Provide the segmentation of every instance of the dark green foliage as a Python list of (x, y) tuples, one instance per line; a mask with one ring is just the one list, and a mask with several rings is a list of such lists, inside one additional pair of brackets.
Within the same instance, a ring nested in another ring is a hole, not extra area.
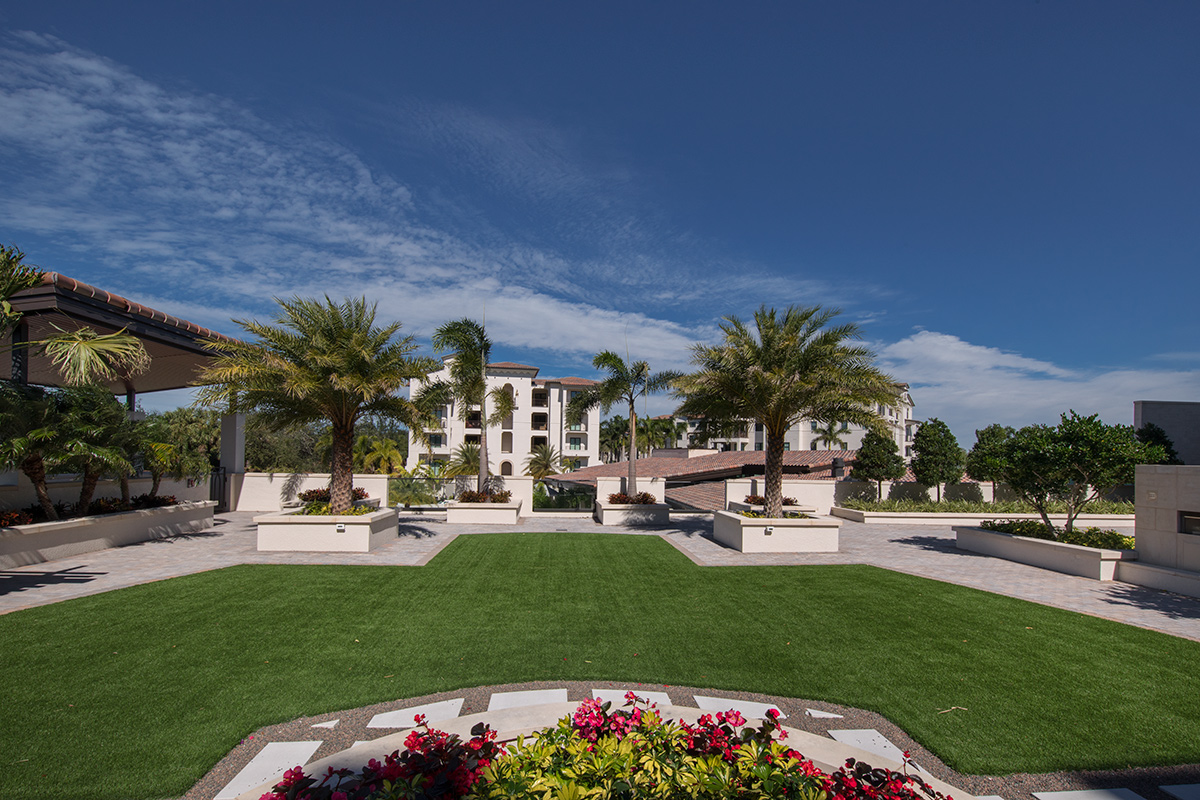
[(290, 474), (300, 472), (326, 473), (330, 471), (329, 462), (321, 459), (318, 452), (318, 443), (328, 426), (321, 423), (311, 423), (280, 428), (274, 426), (259, 413), (249, 413), (245, 428), (245, 450), (246, 470), (254, 472), (277, 472)]
[(1132, 482), (1137, 464), (1160, 463), (1166, 454), (1160, 446), (1140, 443), (1129, 425), (1105, 425), (1097, 415), (1081, 416), (1072, 411), (1062, 415), (1059, 426), (1036, 425), (1020, 429), (1006, 443), (1003, 455), (1006, 465), (1002, 474), (1005, 482), (1041, 514), (1046, 525), (1051, 525), (1047, 515), (1050, 502), (1066, 503), (1068, 518), (1065, 528), (1069, 531), (1086, 502), (1108, 495), (1118, 486)]
[(916, 480), (924, 485), (937, 487), (937, 500), (941, 501), (941, 485), (955, 483), (961, 479), (964, 467), (964, 455), (949, 427), (936, 417), (932, 417), (920, 426), (914, 437), (911, 467)]
[(1110, 529), (1103, 529), (1093, 526), (1082, 529), (1065, 530), (1036, 520), (1008, 520), (996, 521), (988, 520), (980, 523), (980, 527), (989, 530), (1027, 537), (1049, 540), (1095, 548), (1125, 550), (1135, 549), (1135, 538)]
[(904, 477), (907, 471), (903, 457), (899, 455), (898, 446), (891, 437), (882, 435), (873, 430), (866, 433), (854, 460), (852, 472), (854, 479), (877, 482), (877, 497), (882, 499), (882, 480), (896, 480)]
[(1136, 430), (1136, 436), (1139, 442), (1148, 445), (1161, 447), (1164, 459), (1157, 463), (1171, 465), (1179, 465), (1183, 463), (1174, 447), (1173, 442), (1164, 429), (1153, 423), (1146, 423), (1140, 428)]
[(992, 483), (994, 501), (996, 482), (1001, 479), (1007, 463), (1005, 457), (1007, 444), (1016, 431), (1011, 427), (994, 424), (980, 430), (976, 430), (976, 442), (965, 458), (965, 468), (968, 475), (976, 481), (988, 481)]
[[(0, 616), (0, 672), (5, 678), (5, 701), (0, 707), (1, 796), (7, 800), (179, 798), (237, 743), (262, 725), (389, 700), (482, 685), (544, 680), (656, 682), (826, 700), (881, 712), (961, 772), (982, 774), (1200, 763), (1200, 643), (967, 588), (865, 566), (698, 567), (659, 537), (518, 532), (457, 538), (425, 567), (247, 565), (185, 576)], [(464, 609), (475, 609), (482, 623), (463, 624)], [(731, 613), (713, 613), (714, 597)], [(971, 710), (938, 715), (953, 705)]]

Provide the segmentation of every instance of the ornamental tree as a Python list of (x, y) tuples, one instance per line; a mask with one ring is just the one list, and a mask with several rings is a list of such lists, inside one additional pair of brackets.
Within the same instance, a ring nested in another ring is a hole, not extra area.
[(965, 468), (968, 475), (976, 481), (991, 481), (994, 503), (996, 495), (996, 483), (1001, 477), (1006, 466), (1005, 455), (1007, 443), (1015, 433), (1014, 428), (993, 424), (981, 430), (976, 430), (976, 443), (967, 454), (965, 461)]
[(1185, 462), (1180, 459), (1171, 439), (1164, 429), (1153, 423), (1146, 423), (1135, 432), (1138, 441), (1148, 445), (1157, 445), (1163, 448), (1164, 454), (1164, 460), (1160, 463), (1172, 465), (1181, 465)]
[(1162, 463), (1167, 455), (1162, 447), (1138, 441), (1131, 426), (1104, 424), (1097, 415), (1081, 416), (1072, 411), (1062, 415), (1058, 426), (1036, 425), (1022, 428), (1009, 439), (1004, 448), (1005, 467), (1001, 474), (1004, 481), (1037, 510), (1045, 524), (1050, 528), (1049, 505), (1054, 501), (1067, 505), (1066, 531), (1072, 531), (1075, 519), (1088, 502), (1104, 496), (1117, 487), (1133, 481), (1136, 465)]
[(932, 417), (921, 425), (914, 437), (911, 467), (917, 481), (928, 486), (935, 486), (937, 490), (937, 502), (941, 502), (941, 484), (954, 484), (962, 478), (964, 464), (964, 455), (949, 427), (936, 417)]
[(907, 465), (898, 451), (898, 445), (892, 437), (881, 435), (874, 430), (866, 432), (853, 463), (853, 478), (877, 482), (877, 499), (882, 499), (882, 480), (896, 480), (904, 477), (907, 471)]

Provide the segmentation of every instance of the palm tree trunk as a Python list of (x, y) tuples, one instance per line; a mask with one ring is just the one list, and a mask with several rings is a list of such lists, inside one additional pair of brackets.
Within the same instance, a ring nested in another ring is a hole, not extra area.
[(769, 429), (766, 431), (765, 472), (765, 512), (768, 517), (778, 518), (783, 516), (782, 503), (782, 457), (785, 432), (775, 432)]
[(87, 515), (89, 511), (93, 495), (100, 476), (100, 473), (91, 469), (85, 469), (81, 484), (81, 489), (78, 503), (76, 509), (76, 514), (82, 516)]
[(629, 445), (628, 449), (629, 459), (627, 474), (627, 483), (626, 492), (628, 496), (632, 497), (637, 493), (636, 476), (637, 441), (635, 402), (631, 399), (629, 403)]
[(58, 515), (53, 503), (50, 498), (48, 492), (44, 462), (41, 454), (29, 456), (22, 461), (20, 469), (30, 480), (33, 485), (40, 506), (47, 519), (52, 521), (58, 519)]
[(335, 423), (331, 430), (332, 440), (331, 478), (330, 489), (330, 514), (339, 514), (349, 509), (352, 505), (353, 459), (353, 437), (354, 427), (352, 423), (348, 425)]
[(121, 500), (123, 504), (128, 505), (130, 502), (130, 496), (129, 475), (122, 473), (119, 478), (119, 482), (121, 494)]
[(152, 472), (152, 483), (149, 495), (152, 497), (156, 497), (159, 490), (162, 476), (162, 473), (156, 472)]

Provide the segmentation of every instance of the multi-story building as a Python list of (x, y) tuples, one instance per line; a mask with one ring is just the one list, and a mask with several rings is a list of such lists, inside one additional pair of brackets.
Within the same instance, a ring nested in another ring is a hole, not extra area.
[[(515, 404), (514, 412), (499, 425), (490, 427), (487, 432), (489, 462), (492, 473), (500, 475), (520, 475), (524, 473), (526, 462), (534, 448), (541, 444), (553, 446), (565, 461), (579, 467), (599, 463), (599, 408), (594, 408), (577, 424), (569, 423), (566, 416), (568, 402), (581, 391), (596, 382), (585, 378), (537, 379), (539, 368), (510, 362), (489, 363), (486, 372), (487, 389), (499, 388), (511, 394)], [(481, 419), (477, 408), (464, 423), (454, 403), (439, 409), (440, 430), (430, 432), (430, 445), (426, 447), (414, 442), (410, 444), (407, 468), (412, 469), (424, 461), (448, 461), (456, 448), (465, 443), (480, 443)], [(446, 356), (443, 360), (443, 368), (427, 376), (426, 380), (449, 380), (449, 363), (454, 356)], [(411, 390), (415, 396), (423, 381), (413, 380)]]
[[(838, 442), (830, 442), (824, 438), (826, 426), (811, 420), (802, 420), (785, 433), (784, 450), (858, 449), (866, 432), (865, 427), (848, 423), (839, 423), (834, 430)], [(896, 407), (878, 406), (877, 413), (887, 424), (902, 455), (907, 459), (912, 456), (912, 439), (920, 423), (913, 416), (914, 404), (907, 384), (896, 384), (898, 391), (898, 401)], [(721, 451), (765, 450), (766, 434), (761, 424), (747, 422), (737, 436), (713, 438), (701, 446)], [(686, 447), (699, 426), (698, 420), (687, 420), (688, 434), (679, 441), (678, 447)]]

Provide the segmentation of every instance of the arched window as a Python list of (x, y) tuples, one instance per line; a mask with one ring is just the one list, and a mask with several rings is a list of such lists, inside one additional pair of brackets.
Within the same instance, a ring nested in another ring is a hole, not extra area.
[(513, 443), (513, 435), (511, 431), (502, 431), (501, 446), (501, 453), (512, 453)]
[(513, 476), (513, 468), (512, 463), (508, 461), (503, 461), (500, 466), (500, 474), (503, 476)]

